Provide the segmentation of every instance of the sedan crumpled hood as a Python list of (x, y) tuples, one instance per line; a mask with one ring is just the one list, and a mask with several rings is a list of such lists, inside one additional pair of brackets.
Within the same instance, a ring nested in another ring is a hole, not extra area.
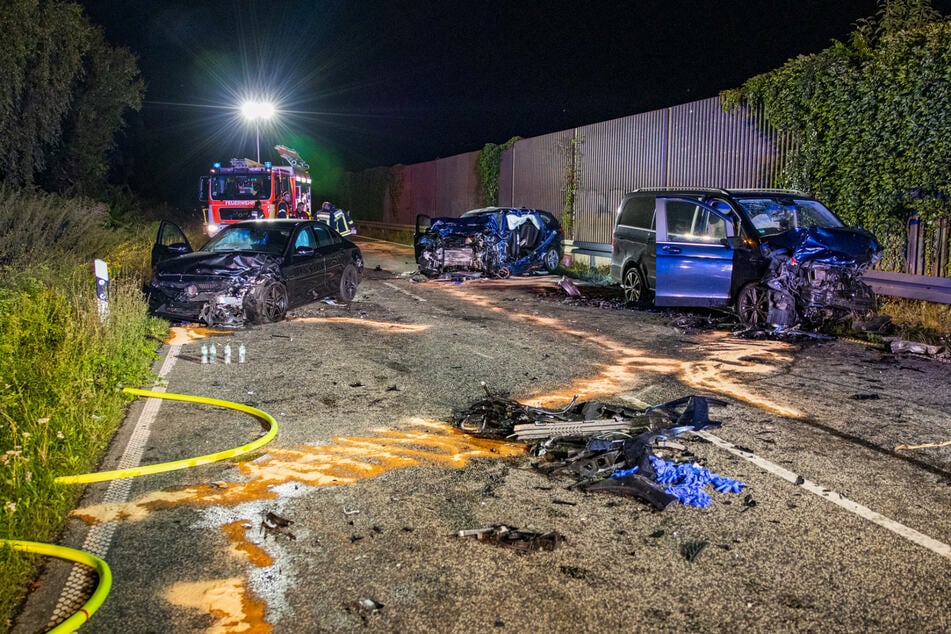
[(865, 230), (841, 227), (835, 228), (804, 227), (789, 230), (772, 236), (760, 238), (772, 251), (781, 250), (800, 263), (811, 262), (835, 266), (874, 265), (878, 261), (883, 249), (873, 235)]
[(156, 269), (156, 274), (160, 276), (169, 275), (242, 275), (254, 270), (260, 270), (275, 267), (280, 264), (281, 258), (266, 253), (242, 252), (212, 253), (196, 252), (167, 260), (159, 264)]

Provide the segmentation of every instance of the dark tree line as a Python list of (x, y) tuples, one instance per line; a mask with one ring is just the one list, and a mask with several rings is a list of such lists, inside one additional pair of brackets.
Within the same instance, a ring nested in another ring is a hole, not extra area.
[(112, 46), (105, 40), (102, 29), (90, 22), (78, 4), (57, 0), (5, 0), (0, 17), (0, 33), (4, 34), (4, 68), (0, 75), (0, 181), (7, 186), (29, 188), (36, 187), (60, 193), (93, 195), (102, 192), (108, 183), (110, 153), (115, 146), (117, 136), (125, 126), (125, 112), (141, 108), (144, 90), (136, 59), (129, 50)]

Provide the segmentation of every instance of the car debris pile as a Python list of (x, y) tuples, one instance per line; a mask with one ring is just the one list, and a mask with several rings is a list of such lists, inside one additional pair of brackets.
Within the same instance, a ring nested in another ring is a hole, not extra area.
[(698, 507), (708, 507), (712, 500), (707, 488), (723, 493), (740, 493), (746, 486), (742, 482), (717, 475), (697, 463), (686, 447), (672, 439), (684, 433), (720, 426), (709, 418), (709, 406), (726, 406), (725, 401), (705, 396), (693, 395), (643, 409), (628, 408), (595, 401), (577, 402), (576, 398), (562, 409), (550, 409), (528, 406), (502, 396), (492, 394), (484, 384), (486, 397), (453, 414), (454, 424), (464, 432), (481, 437), (532, 442), (530, 452), (536, 459), (532, 466), (549, 476), (572, 475), (576, 480), (571, 486), (587, 492), (603, 492), (635, 497), (662, 511), (677, 503)]

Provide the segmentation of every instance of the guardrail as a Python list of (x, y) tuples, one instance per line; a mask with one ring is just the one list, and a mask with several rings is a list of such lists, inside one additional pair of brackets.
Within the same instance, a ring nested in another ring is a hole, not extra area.
[(864, 272), (863, 278), (877, 294), (946, 304), (951, 304), (951, 278), (914, 275), (873, 270)]

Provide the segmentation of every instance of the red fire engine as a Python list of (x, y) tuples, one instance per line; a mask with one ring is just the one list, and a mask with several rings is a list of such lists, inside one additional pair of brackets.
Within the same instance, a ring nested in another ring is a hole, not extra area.
[(206, 233), (211, 236), (218, 232), (224, 225), (252, 218), (309, 217), (311, 210), (311, 180), (307, 165), (294, 150), (280, 145), (274, 148), (290, 164), (286, 166), (274, 166), (269, 162), (260, 163), (251, 159), (232, 159), (228, 168), (215, 162), (208, 175), (200, 178), (200, 201), (204, 208)]

